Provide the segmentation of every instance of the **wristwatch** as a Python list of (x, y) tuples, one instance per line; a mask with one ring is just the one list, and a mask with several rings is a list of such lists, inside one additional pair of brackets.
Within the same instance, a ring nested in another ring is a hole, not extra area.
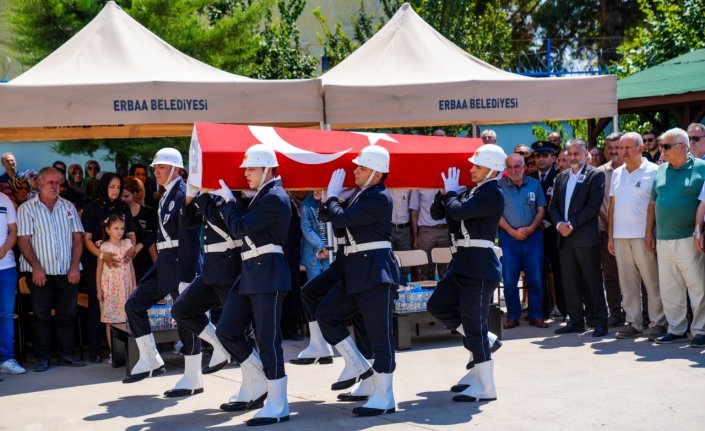
[(692, 235), (694, 237), (699, 237), (701, 236), (701, 232), (699, 230), (695, 230)]

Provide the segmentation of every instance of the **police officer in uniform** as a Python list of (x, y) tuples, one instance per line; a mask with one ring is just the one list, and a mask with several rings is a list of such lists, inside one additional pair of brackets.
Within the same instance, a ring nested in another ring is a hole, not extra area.
[[(203, 369), (202, 374), (214, 373), (224, 367), (231, 360), (229, 355), (217, 338), (215, 326), (209, 321), (206, 312), (216, 306), (224, 304), (228, 293), (240, 272), (241, 265), (240, 252), (242, 241), (231, 238), (214, 202), (208, 194), (198, 195), (200, 189), (189, 183), (181, 214), (182, 227), (202, 229), (203, 249), (203, 270), (183, 293), (179, 296), (172, 309), (172, 316), (179, 326), (211, 344), (213, 351), (209, 365)], [(195, 366), (188, 369), (193, 373), (191, 380), (201, 382), (199, 386), (202, 387), (201, 369), (201, 352), (186, 359), (195, 361)]]
[[(333, 287), (319, 305), (316, 316), (325, 339), (337, 349), (345, 360), (345, 368), (338, 382), (346, 384), (372, 377), (374, 390), (364, 405), (353, 409), (353, 413), (362, 416), (369, 416), (395, 412), (395, 404), (392, 385), (392, 379), (396, 364), (392, 328), (392, 315), (397, 285), (400, 280), (400, 271), (391, 249), (391, 232), (392, 200), (384, 185), (384, 180), (389, 170), (389, 152), (381, 146), (372, 145), (364, 148), (354, 161), (358, 166), (354, 172), (356, 185), (362, 189), (351, 199), (347, 208), (343, 208), (336, 198), (342, 189), (345, 173), (342, 169), (336, 170), (333, 174), (327, 190), (328, 196), (325, 206), (330, 216), (333, 228), (345, 230), (346, 241), (341, 282)], [(361, 314), (373, 349), (375, 361), (372, 367), (355, 345), (346, 328), (346, 322), (357, 313)]]
[[(147, 310), (170, 293), (175, 300), (196, 276), (198, 257), (198, 240), (193, 229), (184, 228), (180, 222), (180, 214), (187, 187), (179, 175), (179, 169), (183, 168), (182, 157), (178, 150), (171, 148), (163, 148), (157, 152), (151, 165), (158, 183), (167, 189), (158, 204), (158, 219), (157, 242), (158, 256), (156, 264), (139, 283), (136, 289), (126, 302), (125, 309), (129, 326), (135, 336), (140, 356), (138, 361), (131, 371), (131, 375), (123, 379), (123, 383), (133, 383), (165, 372), (164, 363), (157, 349), (148, 319)], [(178, 381), (173, 389), (164, 393), (168, 397), (192, 395), (203, 391), (200, 376), (201, 342), (196, 335), (180, 326), (178, 330), (185, 352), (185, 375)]]
[[(243, 241), (241, 273), (228, 295), (216, 331), (217, 336), (226, 349), (241, 365), (243, 381), (231, 411), (238, 406), (243, 410), (259, 407), (264, 399), (264, 405), (247, 424), (251, 426), (276, 423), (290, 419), (287, 397), (287, 378), (284, 368), (283, 352), (281, 344), (281, 322), (282, 304), (287, 293), (291, 288), (291, 273), (282, 249), (286, 244), (291, 213), (290, 200), (282, 186), (281, 179), (275, 176), (278, 163), (273, 149), (263, 144), (255, 144), (246, 151), (241, 168), (245, 168), (245, 174), (250, 188), (257, 191), (245, 210), (240, 210), (229, 187), (221, 180), (221, 188), (213, 193), (226, 202), (217, 208), (232, 237)], [(248, 342), (247, 332), (251, 324), (254, 328), (257, 350)]]
[(474, 165), (471, 170), (472, 181), (477, 184), (474, 188), (458, 194), (460, 171), (456, 168), (450, 168), (447, 177), (442, 174), (446, 193), (443, 201), (451, 235), (453, 257), (445, 277), (439, 282), (427, 305), (427, 309), (432, 315), (451, 328), (455, 328), (465, 336), (465, 347), (472, 353), (474, 365), (469, 371), (465, 380), (469, 386), (459, 394), (453, 397), (454, 401), (469, 402), (495, 400), (496, 396), (488, 330), (488, 317), (491, 298), (501, 279), (501, 266), (494, 249), (494, 240), (498, 230), (499, 221), (504, 209), (504, 198), (496, 180), (505, 166), (506, 153), (496, 144), (486, 144), (479, 148), (470, 160)]

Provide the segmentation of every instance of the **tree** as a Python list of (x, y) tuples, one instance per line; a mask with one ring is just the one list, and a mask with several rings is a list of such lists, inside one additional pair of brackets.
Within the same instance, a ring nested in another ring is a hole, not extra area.
[[(258, 29), (264, 12), (270, 4), (268, 0), (117, 0), (123, 10), (167, 42), (186, 54), (214, 66), (230, 72), (247, 75), (255, 71), (255, 60), (260, 38)], [(36, 64), (68, 40), (99, 13), (104, 5), (94, 0), (26, 0), (12, 4), (9, 19), (13, 35), (11, 42), (15, 56), (27, 66)], [(136, 161), (149, 161), (158, 149), (165, 146), (173, 146), (183, 151), (188, 148), (188, 138), (161, 138), (157, 139), (113, 139), (64, 141), (57, 144), (55, 150), (66, 155), (78, 153), (92, 155), (101, 147), (108, 150), (110, 160), (114, 160), (117, 172), (125, 173), (130, 163)]]

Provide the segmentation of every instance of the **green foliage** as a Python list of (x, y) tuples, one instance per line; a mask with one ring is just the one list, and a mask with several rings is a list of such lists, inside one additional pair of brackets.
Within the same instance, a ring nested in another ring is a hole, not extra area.
[(677, 2), (669, 0), (638, 0), (639, 7), (645, 17), (641, 26), (631, 29), (629, 41), (624, 43), (618, 48), (623, 57), (619, 64), (622, 76), (626, 76), (676, 57), (693, 50), (705, 47), (705, 0), (684, 0)]
[(279, 17), (274, 19), (271, 10), (267, 11), (265, 26), (257, 54), (257, 69), (255, 73), (256, 77), (262, 79), (284, 79), (307, 78), (314, 76), (318, 62), (316, 58), (305, 53), (301, 45), (300, 31), (296, 23), (306, 4), (306, 0), (278, 0), (277, 5)]

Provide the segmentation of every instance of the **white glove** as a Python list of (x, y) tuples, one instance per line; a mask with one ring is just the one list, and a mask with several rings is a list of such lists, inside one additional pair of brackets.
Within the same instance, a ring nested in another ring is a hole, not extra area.
[(451, 192), (455, 192), (457, 193), (460, 187), (459, 184), (460, 171), (457, 167), (452, 167), (448, 169), (448, 176), (447, 178), (443, 172), (441, 174), (444, 184), (445, 191), (446, 193)]
[(344, 169), (338, 169), (333, 172), (327, 190), (327, 194), (328, 198), (335, 197), (339, 195), (342, 190), (345, 177), (346, 174)]
[(221, 179), (219, 181), (221, 188), (210, 192), (212, 194), (220, 197), (226, 201), (227, 202), (231, 200), (234, 200), (234, 196), (232, 192), (225, 182)]
[(189, 197), (195, 198), (198, 194), (200, 192), (200, 188), (194, 185), (188, 183), (186, 191), (186, 196)]
[(182, 282), (180, 282), (178, 286), (178, 288), (179, 294), (183, 293), (190, 285), (190, 283)]

